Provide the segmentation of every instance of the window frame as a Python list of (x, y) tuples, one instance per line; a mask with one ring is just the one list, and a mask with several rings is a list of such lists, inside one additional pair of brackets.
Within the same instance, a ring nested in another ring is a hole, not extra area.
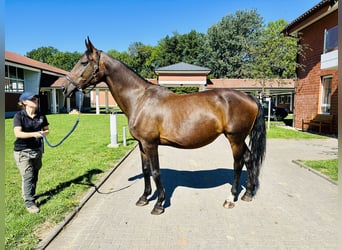
[(10, 93), (20, 93), (24, 92), (25, 73), (23, 68), (16, 67), (11, 65), (5, 65), (5, 78), (4, 82), (5, 92)]
[[(332, 79), (333, 79), (332, 75), (328, 75), (326, 76), (322, 76), (321, 81), (321, 91), (319, 113), (324, 114), (330, 114), (331, 110), (331, 105), (332, 87)], [(325, 85), (329, 84), (328, 85), (328, 86)]]
[(327, 53), (335, 50), (338, 49), (338, 25), (334, 26), (329, 29), (325, 29), (324, 34), (324, 44), (323, 53)]

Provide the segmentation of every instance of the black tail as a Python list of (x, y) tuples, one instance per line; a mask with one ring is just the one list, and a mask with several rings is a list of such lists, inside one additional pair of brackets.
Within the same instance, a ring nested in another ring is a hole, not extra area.
[(252, 177), (257, 188), (258, 182), (260, 170), (262, 164), (265, 156), (266, 150), (266, 135), (265, 120), (263, 112), (263, 108), (260, 102), (257, 98), (250, 96), (254, 99), (258, 106), (258, 113), (253, 127), (250, 136), (250, 140), (249, 144), (251, 152), (251, 163), (253, 167), (252, 173)]

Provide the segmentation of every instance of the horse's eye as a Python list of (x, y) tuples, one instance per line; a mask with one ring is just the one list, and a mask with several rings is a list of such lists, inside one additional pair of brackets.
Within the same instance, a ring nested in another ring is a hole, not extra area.
[(88, 61), (85, 61), (81, 62), (82, 67), (83, 66), (86, 66), (88, 63)]

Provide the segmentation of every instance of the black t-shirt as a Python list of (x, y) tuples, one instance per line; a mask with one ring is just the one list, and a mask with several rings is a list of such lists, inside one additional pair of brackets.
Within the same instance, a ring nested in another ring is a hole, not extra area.
[[(44, 127), (49, 125), (49, 124), (45, 115), (39, 112), (32, 118), (28, 116), (25, 110), (22, 110), (18, 112), (14, 115), (13, 122), (14, 127), (22, 127), (22, 131), (25, 132), (36, 132), (41, 131)], [(14, 150), (16, 151), (20, 151), (24, 149), (39, 149), (41, 146), (41, 139), (38, 139), (33, 137), (31, 138), (17, 138), (14, 143)]]

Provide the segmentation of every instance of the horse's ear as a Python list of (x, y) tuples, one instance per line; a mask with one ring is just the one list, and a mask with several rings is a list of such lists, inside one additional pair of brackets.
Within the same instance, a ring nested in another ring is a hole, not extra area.
[(91, 42), (88, 36), (86, 41), (85, 39), (85, 44), (88, 51), (92, 53), (95, 49), (95, 48)]

